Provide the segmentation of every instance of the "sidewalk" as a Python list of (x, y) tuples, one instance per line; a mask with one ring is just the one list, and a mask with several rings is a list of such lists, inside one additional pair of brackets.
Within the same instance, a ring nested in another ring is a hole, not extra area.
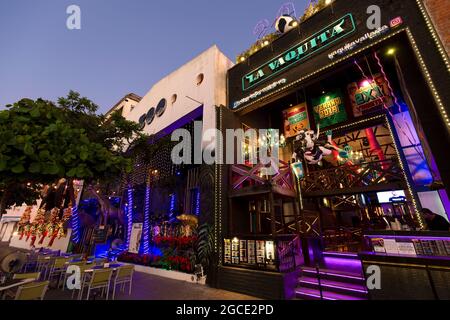
[[(218, 289), (211, 288), (207, 286), (194, 284), (182, 281), (165, 278), (138, 272), (135, 272), (134, 275), (132, 293), (130, 297), (127, 293), (120, 292), (119, 287), (116, 290), (116, 300), (256, 300), (257, 298), (241, 294)], [(59, 290), (51, 289), (47, 292), (45, 300), (71, 300), (71, 292), (67, 290)]]

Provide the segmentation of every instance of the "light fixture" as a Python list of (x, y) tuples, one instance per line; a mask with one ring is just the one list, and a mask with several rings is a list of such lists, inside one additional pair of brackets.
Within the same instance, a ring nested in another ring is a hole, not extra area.
[(394, 55), (396, 51), (396, 49), (394, 48), (389, 48), (387, 52), (385, 53), (388, 55)]

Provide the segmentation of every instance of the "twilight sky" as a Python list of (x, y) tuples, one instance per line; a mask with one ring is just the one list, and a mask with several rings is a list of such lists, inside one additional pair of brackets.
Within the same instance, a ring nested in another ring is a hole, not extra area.
[[(253, 29), (259, 20), (266, 19), (272, 22), (281, 6), (288, 0), (152, 0), (0, 0), (0, 108), (24, 97), (35, 98), (41, 97), (52, 100), (65, 95), (72, 88), (100, 105), (100, 112), (105, 112), (127, 93), (132, 92), (143, 95), (160, 79), (211, 46), (215, 43), (233, 62), (237, 54), (247, 49), (254, 41)], [(81, 7), (81, 30), (67, 30), (66, 25), (66, 9), (71, 3)], [(298, 17), (302, 14), (309, 0), (292, 0)]]

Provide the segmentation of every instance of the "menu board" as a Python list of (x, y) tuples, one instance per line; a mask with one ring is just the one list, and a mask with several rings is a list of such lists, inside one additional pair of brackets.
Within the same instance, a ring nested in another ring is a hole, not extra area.
[(414, 239), (410, 240), (392, 239), (385, 239), (376, 237), (370, 239), (372, 246), (373, 252), (392, 254), (408, 255), (413, 256), (419, 255), (420, 256), (450, 256), (450, 240), (430, 240)]
[(347, 120), (347, 115), (343, 98), (342, 94), (340, 90), (336, 90), (326, 94), (312, 100), (313, 111), (316, 124), (323, 128), (343, 122)]
[(255, 240), (249, 240), (247, 241), (248, 249), (248, 263), (251, 264), (256, 264), (256, 260), (255, 245)]
[(247, 241), (245, 240), (239, 240), (240, 254), (240, 263), (246, 263), (248, 262), (247, 253)]
[(231, 259), (231, 240), (229, 239), (224, 239), (224, 263), (227, 264), (231, 264), (232, 260)]
[(284, 127), (284, 134), (286, 138), (297, 136), (301, 130), (309, 129), (309, 121), (308, 116), (307, 107), (306, 103), (303, 103), (289, 109), (283, 111)]
[(239, 241), (233, 240), (231, 243), (231, 263), (234, 264), (239, 264)]
[(389, 93), (389, 88), (384, 78), (381, 74), (376, 74), (373, 79), (362, 79), (359, 84), (355, 82), (348, 85), (348, 92), (352, 107), (354, 116), (357, 117), (382, 109), (384, 103), (388, 108), (394, 105), (393, 100)]
[(257, 264), (265, 264), (265, 241), (256, 241), (256, 260)]

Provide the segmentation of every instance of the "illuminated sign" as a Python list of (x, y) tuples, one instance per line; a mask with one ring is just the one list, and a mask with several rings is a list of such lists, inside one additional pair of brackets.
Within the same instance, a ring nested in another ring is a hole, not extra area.
[(299, 105), (283, 111), (284, 127), (284, 134), (286, 139), (292, 137), (297, 136), (300, 131), (304, 130), (309, 128), (309, 124), (307, 108), (306, 103), (304, 103)]
[(242, 87), (244, 91), (255, 86), (268, 79), (274, 76), (280, 72), (312, 56), (312, 55), (321, 51), (330, 45), (352, 34), (356, 29), (355, 22), (351, 14), (348, 14), (326, 27), (282, 54), (249, 73), (242, 78)]
[(347, 120), (347, 115), (345, 109), (345, 105), (341, 94), (339, 90), (336, 91), (312, 100), (314, 116), (316, 124), (320, 124), (321, 129), (322, 128), (336, 124)]
[(348, 91), (353, 110), (353, 113), (355, 117), (361, 116), (367, 113), (375, 111), (385, 104), (389, 109), (393, 104), (393, 100), (389, 93), (389, 89), (384, 77), (380, 74), (376, 74), (373, 79), (363, 80), (360, 84), (352, 83), (348, 86)]
[(262, 89), (257, 91), (242, 99), (233, 103), (233, 109), (236, 109), (243, 104), (255, 99), (264, 94), (275, 89), (277, 87), (286, 83), (287, 83), (287, 79), (282, 79), (273, 83)]

